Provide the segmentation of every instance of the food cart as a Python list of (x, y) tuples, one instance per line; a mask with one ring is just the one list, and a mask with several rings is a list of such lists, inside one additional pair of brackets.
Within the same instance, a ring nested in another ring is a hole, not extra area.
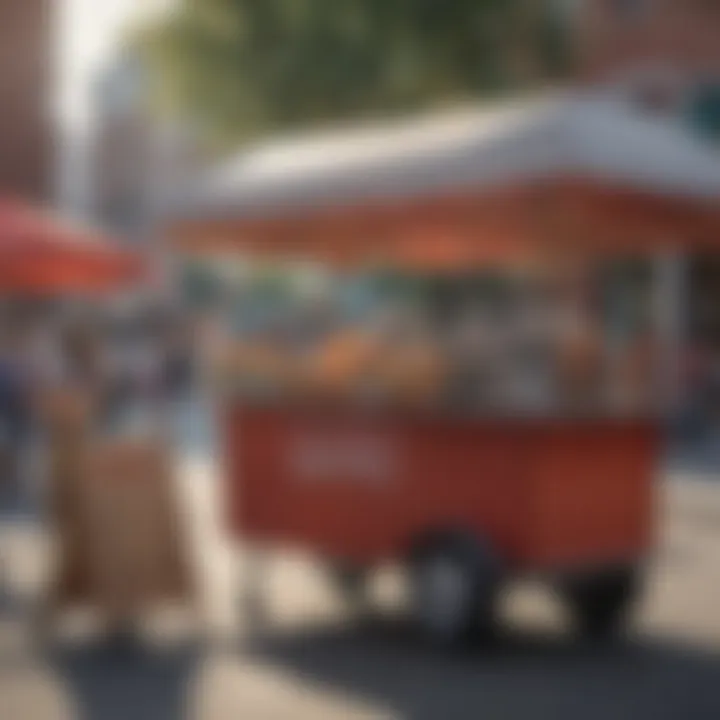
[[(347, 284), (361, 268), (393, 267), (407, 274), (440, 276), (450, 288), (472, 273), (496, 269), (529, 277), (554, 277), (556, 309), (572, 307), (575, 318), (602, 318), (593, 333), (568, 334), (554, 361), (554, 395), (565, 393), (565, 400), (487, 401), (473, 405), (446, 403), (436, 392), (412, 394), (413, 402), (353, 402), (330, 392), (258, 395), (227, 391), (222, 397), (228, 516), (233, 534), (254, 546), (297, 545), (325, 558), (351, 582), (382, 563), (397, 562), (407, 568), (413, 619), (429, 637), (446, 641), (492, 625), (499, 590), (508, 579), (528, 575), (545, 577), (566, 599), (582, 631), (602, 634), (619, 626), (638, 591), (654, 546), (655, 477), (662, 446), (663, 418), (680, 394), (678, 351), (681, 345), (682, 251), (693, 245), (712, 245), (720, 217), (710, 198), (720, 189), (720, 168), (676, 130), (624, 108), (596, 101), (563, 99), (448, 117), (436, 123), (384, 128), (249, 153), (219, 175), (211, 202), (207, 195), (186, 199), (169, 236), (189, 253), (234, 252), (293, 260), (311, 257), (332, 265)], [(642, 322), (629, 331), (607, 329), (615, 298), (628, 295), (621, 284), (596, 284), (610, 267), (642, 267)], [(445, 386), (429, 369), (425, 363), (422, 388)], [(485, 388), (501, 387), (499, 375), (488, 375)], [(403, 379), (412, 374), (404, 365), (397, 374)]]

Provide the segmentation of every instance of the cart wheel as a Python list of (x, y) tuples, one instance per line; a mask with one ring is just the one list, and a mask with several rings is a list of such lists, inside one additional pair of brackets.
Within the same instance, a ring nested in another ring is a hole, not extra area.
[(577, 627), (584, 637), (595, 639), (605, 638), (618, 634), (625, 626), (633, 603), (638, 596), (640, 587), (639, 574), (635, 568), (605, 572), (575, 581), (571, 581), (565, 588), (564, 593), (570, 605)]
[(354, 608), (360, 608), (364, 607), (368, 599), (367, 594), (368, 570), (361, 566), (351, 565), (343, 563), (333, 563), (328, 568), (328, 574), (334, 587), (343, 600), (350, 606)]
[(438, 646), (453, 646), (472, 637), (488, 638), (494, 628), (496, 598), (500, 579), (500, 566), (494, 554), (487, 547), (471, 538), (460, 534), (446, 535), (424, 544), (413, 556), (410, 569), (412, 618), (416, 629), (425, 639)]

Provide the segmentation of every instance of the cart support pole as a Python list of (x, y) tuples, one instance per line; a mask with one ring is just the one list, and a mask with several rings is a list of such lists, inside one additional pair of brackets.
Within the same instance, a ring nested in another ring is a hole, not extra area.
[(240, 580), (241, 584), (239, 598), (242, 613), (247, 624), (247, 628), (251, 634), (264, 626), (267, 620), (268, 561), (268, 554), (265, 548), (252, 546), (245, 549)]
[(687, 259), (681, 253), (666, 253), (657, 258), (655, 265), (655, 320), (659, 341), (659, 388), (664, 410), (672, 412), (676, 410), (682, 396), (682, 354), (685, 341), (686, 329)]

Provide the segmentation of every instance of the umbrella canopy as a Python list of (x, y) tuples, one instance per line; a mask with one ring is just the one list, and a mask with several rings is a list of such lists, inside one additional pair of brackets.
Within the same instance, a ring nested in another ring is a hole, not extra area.
[(37, 294), (78, 293), (99, 293), (115, 290), (140, 280), (144, 273), (143, 263), (137, 254), (116, 247), (104, 237), (70, 225), (59, 218), (15, 200), (0, 199), (0, 291)]

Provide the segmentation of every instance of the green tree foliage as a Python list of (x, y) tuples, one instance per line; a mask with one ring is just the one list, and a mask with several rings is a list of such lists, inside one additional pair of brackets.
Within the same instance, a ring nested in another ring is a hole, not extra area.
[(563, 35), (543, 0), (187, 0), (176, 13), (141, 32), (135, 40), (154, 74), (157, 98), (166, 109), (189, 115), (216, 140), (233, 143), (261, 132), (370, 115), (386, 114), (534, 85), (564, 68), (566, 58)]

